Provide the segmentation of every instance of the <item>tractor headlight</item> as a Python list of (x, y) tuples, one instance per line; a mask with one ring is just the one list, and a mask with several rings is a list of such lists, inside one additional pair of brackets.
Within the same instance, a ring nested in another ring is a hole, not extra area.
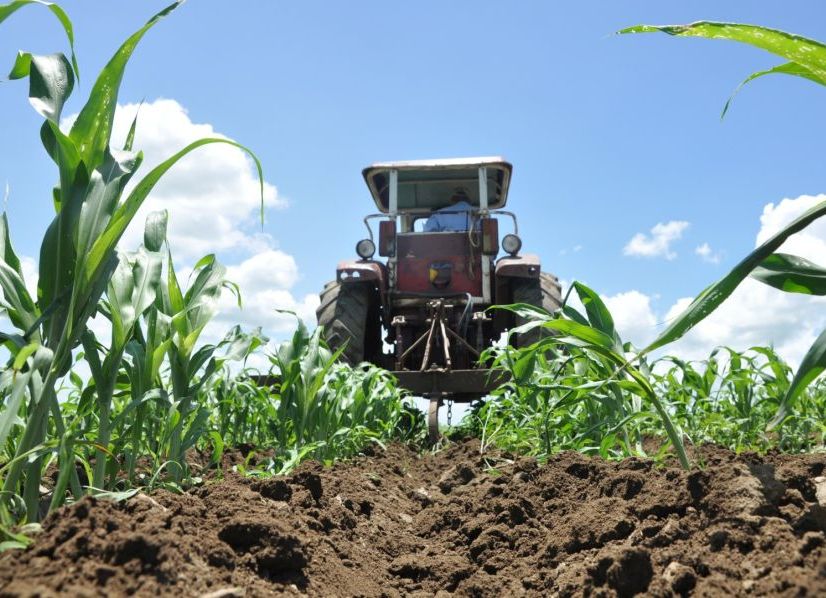
[(369, 239), (363, 239), (357, 243), (356, 248), (356, 253), (363, 259), (367, 259), (373, 256), (375, 252), (375, 244)]
[(508, 234), (503, 237), (501, 245), (503, 250), (507, 253), (513, 256), (517, 254), (521, 248), (522, 244), (521, 239), (517, 235), (513, 234)]

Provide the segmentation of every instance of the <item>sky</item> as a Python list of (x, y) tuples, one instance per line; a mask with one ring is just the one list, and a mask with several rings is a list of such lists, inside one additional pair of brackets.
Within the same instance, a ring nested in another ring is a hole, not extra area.
[[(248, 158), (228, 147), (211, 147), (182, 162), (158, 188), (121, 246), (133, 250), (140, 241), (142, 215), (152, 209), (169, 209), (171, 250), (184, 271), (206, 253), (216, 253), (242, 291), (246, 307), (239, 313), (227, 296), (211, 335), (237, 322), (258, 327), (274, 339), (287, 337), (294, 320), (275, 309), (291, 309), (311, 323), (320, 288), (334, 277), (336, 262), (354, 257), (354, 243), (364, 236), (362, 216), (375, 211), (360, 170), (376, 161), (502, 155), (515, 165), (508, 207), (518, 214), (524, 251), (540, 255), (544, 268), (567, 282), (581, 280), (604, 296), (625, 338), (643, 345), (700, 290), (722, 276), (756, 245), (826, 193), (822, 143), (826, 130), (822, 108), (826, 90), (801, 79), (767, 76), (744, 89), (723, 121), (719, 112), (736, 85), (751, 72), (779, 64), (782, 60), (755, 49), (723, 41), (671, 38), (661, 34), (617, 36), (612, 32), (635, 23), (674, 24), (704, 19), (757, 23), (826, 41), (826, 5), (816, 1), (575, 2), (422, 1), (417, 3), (190, 0), (147, 34), (129, 64), (121, 90), (116, 136), (122, 138), (141, 101), (136, 146), (147, 154), (143, 172), (198, 136), (220, 134), (249, 146), (261, 160), (265, 175), (266, 223), (259, 223), (256, 175)], [(0, 183), (9, 189), (7, 205), (13, 241), (33, 280), (40, 241), (53, 213), (49, 192), (57, 176), (39, 141), (40, 118), (27, 103), (25, 82), (0, 83)], [(771, 343), (794, 363), (826, 324), (826, 307), (821, 299), (786, 295), (748, 280), (723, 308), (671, 349), (688, 358), (702, 357), (720, 343), (738, 348)], [(166, 2), (67, 0), (61, 3), (74, 21), (81, 81), (64, 111), (68, 123), (81, 107), (95, 76), (120, 43)], [(40, 6), (28, 6), (0, 25), (0, 63), (10, 66), (17, 51), (67, 52), (67, 43), (54, 17)], [(826, 223), (818, 223), (783, 248), (825, 263)]]

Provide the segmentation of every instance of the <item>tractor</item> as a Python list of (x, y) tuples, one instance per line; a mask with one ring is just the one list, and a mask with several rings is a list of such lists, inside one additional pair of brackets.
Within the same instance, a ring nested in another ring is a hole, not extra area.
[[(561, 289), (557, 277), (542, 271), (537, 255), (522, 253), (516, 215), (505, 209), (513, 165), (499, 157), (489, 157), (376, 163), (364, 169), (362, 174), (378, 211), (363, 218), (369, 235), (355, 246), (358, 259), (339, 262), (335, 280), (324, 286), (316, 316), (329, 345), (353, 366), (365, 361), (391, 371), (402, 387), (429, 400), (428, 433), (432, 442), (439, 438), (438, 410), (445, 401), (469, 402), (483, 397), (504, 380), (504, 374), (479, 361), (483, 351), (520, 323), (520, 318), (510, 311), (487, 309), (501, 304), (524, 303), (554, 311), (561, 305)], [(454, 213), (452, 199), (458, 188), (467, 201), (461, 215), (466, 216), (466, 230), (431, 231), (428, 219)], [(511, 344), (524, 345), (536, 342), (539, 329), (510, 337)], [(510, 221), (513, 231), (499, 238), (499, 221)], [(378, 239), (374, 235), (371, 221), (378, 221)]]

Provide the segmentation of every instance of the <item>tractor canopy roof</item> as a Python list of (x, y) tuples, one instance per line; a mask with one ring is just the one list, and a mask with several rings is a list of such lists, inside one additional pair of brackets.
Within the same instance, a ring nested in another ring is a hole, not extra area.
[(459, 186), (464, 189), (472, 205), (479, 206), (480, 184), (479, 169), (486, 168), (488, 209), (499, 209), (505, 205), (513, 166), (501, 157), (476, 157), (474, 158), (443, 159), (375, 163), (363, 170), (364, 179), (379, 210), (384, 213), (390, 212), (390, 200), (391, 172), (396, 170), (398, 182), (397, 198), (399, 211), (412, 212), (428, 212), (450, 205), (450, 198)]

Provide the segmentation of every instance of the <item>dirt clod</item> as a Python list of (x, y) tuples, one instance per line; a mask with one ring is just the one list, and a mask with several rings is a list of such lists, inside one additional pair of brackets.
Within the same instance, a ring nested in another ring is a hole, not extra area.
[(307, 594), (313, 596), (511, 596), (826, 595), (826, 455), (737, 455), (712, 447), (697, 449), (705, 468), (688, 472), (639, 459), (610, 462), (573, 453), (556, 454), (543, 466), (530, 459), (481, 460), (477, 441), (454, 444), (434, 455), (422, 455), (399, 445), (324, 470), (316, 464), (303, 464), (294, 475), (263, 480), (244, 479), (233, 473), (179, 496), (163, 491), (117, 503), (87, 498), (50, 516), (30, 549), (0, 554), (0, 596), (115, 596), (132, 595), (233, 597)]

